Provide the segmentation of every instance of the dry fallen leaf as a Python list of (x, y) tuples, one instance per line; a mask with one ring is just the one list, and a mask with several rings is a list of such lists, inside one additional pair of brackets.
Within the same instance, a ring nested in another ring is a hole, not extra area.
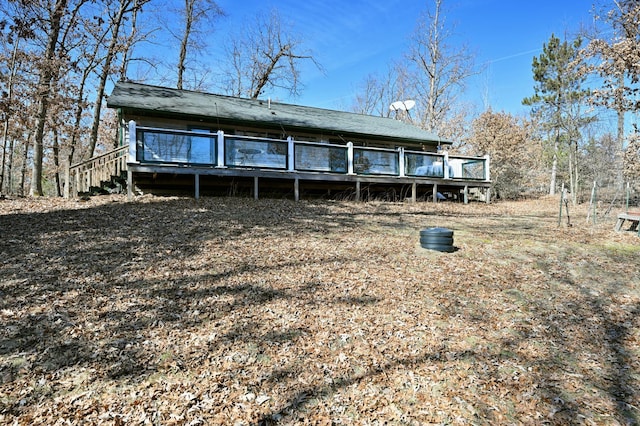
[[(639, 378), (640, 240), (634, 232), (613, 233), (613, 223), (568, 228), (557, 226), (557, 202), (553, 199), (494, 204), (368, 203), (210, 198), (139, 197), (132, 203), (117, 195), (82, 202), (53, 199), (6, 199), (0, 205), (0, 424), (383, 424), (541, 424), (628, 424), (639, 417)], [(419, 244), (419, 229), (442, 225), (455, 231), (453, 254), (423, 250)]]

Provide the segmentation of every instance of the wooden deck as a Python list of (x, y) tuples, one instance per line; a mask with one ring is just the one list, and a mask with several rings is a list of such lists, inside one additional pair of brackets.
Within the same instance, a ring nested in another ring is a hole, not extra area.
[(467, 203), (471, 194), (478, 195), (488, 203), (490, 199), (489, 157), (475, 157), (451, 155), (446, 152), (415, 151), (403, 147), (387, 148), (357, 146), (350, 142), (335, 144), (294, 140), (292, 136), (285, 140), (234, 135), (228, 135), (221, 131), (210, 133), (138, 126), (130, 120), (126, 135), (127, 144), (111, 152), (70, 167), (65, 190), (71, 195), (88, 191), (106, 179), (110, 173), (127, 171), (128, 196), (133, 197), (135, 187), (145, 192), (173, 192), (191, 193), (197, 198), (217, 188), (228, 194), (234, 194), (234, 187), (242, 187), (256, 198), (263, 193), (277, 190), (297, 200), (311, 191), (342, 192), (346, 197), (358, 200), (376, 198), (400, 200), (432, 199), (436, 201), (444, 195)]

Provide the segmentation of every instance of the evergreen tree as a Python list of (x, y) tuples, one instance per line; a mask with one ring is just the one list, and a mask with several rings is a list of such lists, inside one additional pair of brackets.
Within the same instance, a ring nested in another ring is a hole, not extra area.
[(578, 53), (581, 45), (581, 39), (577, 39), (571, 42), (561, 40), (552, 33), (548, 42), (543, 45), (543, 52), (537, 57), (533, 58), (532, 66), (533, 76), (536, 83), (534, 87), (534, 95), (523, 100), (523, 104), (531, 106), (534, 114), (543, 125), (553, 140), (553, 159), (551, 167), (550, 190), (551, 195), (555, 194), (558, 159), (562, 147), (568, 148), (570, 187), (575, 200), (579, 180), (577, 158), (578, 143), (581, 136), (581, 128), (592, 119), (582, 112), (582, 105), (589, 93), (583, 87), (586, 77), (579, 72), (581, 66)]

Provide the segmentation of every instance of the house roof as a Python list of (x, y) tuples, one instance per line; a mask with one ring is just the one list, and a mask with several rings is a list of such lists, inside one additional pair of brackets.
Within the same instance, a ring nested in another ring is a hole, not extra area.
[(451, 141), (442, 140), (438, 136), (412, 125), (395, 119), (269, 101), (241, 98), (126, 82), (117, 82), (107, 102), (108, 107), (175, 117), (190, 117), (211, 120), (217, 120), (229, 123), (244, 122), (288, 130), (300, 130), (347, 136), (372, 137), (376, 139), (400, 142), (435, 144), (450, 144)]

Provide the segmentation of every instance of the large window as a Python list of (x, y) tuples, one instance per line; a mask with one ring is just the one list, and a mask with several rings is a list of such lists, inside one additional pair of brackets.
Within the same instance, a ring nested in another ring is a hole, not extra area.
[(229, 167), (256, 167), (278, 169), (287, 169), (287, 155), (288, 145), (286, 141), (277, 141), (253, 138), (233, 137), (227, 136), (225, 139), (225, 165)]
[(340, 146), (333, 146), (326, 144), (310, 144), (296, 143), (295, 148), (295, 169), (309, 171), (321, 171), (339, 173), (347, 173), (347, 148)]
[(444, 155), (419, 153), (405, 152), (405, 174), (408, 176), (419, 176), (444, 178), (444, 170), (443, 165), (444, 159)]
[(159, 131), (153, 130), (140, 129), (138, 133), (139, 143), (142, 147), (142, 160), (152, 162), (177, 163), (204, 164), (214, 164), (215, 158), (215, 145), (216, 135), (209, 136), (199, 135), (194, 132)]
[(396, 151), (355, 148), (353, 161), (354, 165), (354, 173), (359, 174), (384, 175), (399, 175), (398, 165), (399, 153)]

